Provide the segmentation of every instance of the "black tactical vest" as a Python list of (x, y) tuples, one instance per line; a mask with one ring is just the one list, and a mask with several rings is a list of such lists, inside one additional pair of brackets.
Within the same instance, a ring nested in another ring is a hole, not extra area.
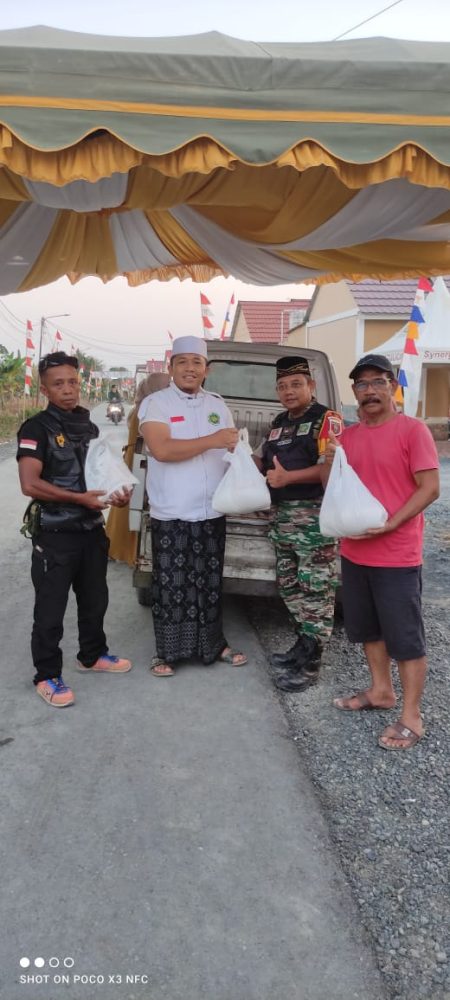
[[(47, 451), (41, 475), (42, 479), (56, 486), (79, 493), (86, 491), (84, 467), (89, 441), (98, 436), (97, 428), (89, 420), (87, 411), (81, 408), (67, 414), (50, 404), (48, 409), (32, 417), (43, 425), (47, 434)], [(40, 526), (41, 531), (65, 531), (70, 532), (89, 531), (104, 524), (103, 513), (75, 504), (39, 500), (41, 509)]]
[[(317, 464), (318, 454), (317, 438), (322, 424), (323, 418), (328, 408), (314, 401), (301, 417), (291, 418), (286, 410), (274, 419), (269, 433), (263, 444), (263, 470), (265, 474), (273, 465), (273, 459), (276, 455), (281, 465), (288, 471), (301, 470)], [(320, 483), (304, 483), (292, 484), (276, 489), (269, 487), (273, 504), (288, 500), (322, 500), (323, 489)]]

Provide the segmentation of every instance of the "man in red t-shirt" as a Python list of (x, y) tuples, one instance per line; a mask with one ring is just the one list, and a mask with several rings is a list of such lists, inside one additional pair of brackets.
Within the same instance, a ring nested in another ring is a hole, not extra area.
[(386, 357), (371, 353), (362, 358), (350, 373), (361, 419), (360, 423), (344, 430), (338, 441), (332, 435), (325, 454), (324, 481), (328, 478), (337, 444), (343, 446), (349, 463), (369, 490), (386, 508), (389, 515), (385, 525), (358, 538), (344, 538), (341, 543), (343, 600), (345, 626), (350, 641), (363, 643), (372, 679), (370, 687), (351, 696), (335, 699), (334, 705), (340, 710), (351, 711), (393, 708), (396, 702), (391, 673), (391, 659), (397, 660), (403, 695), (403, 705), (399, 720), (385, 729), (378, 742), (384, 749), (399, 750), (411, 748), (424, 735), (420, 706), (426, 675), (425, 639), (421, 608), (421, 583), (424, 509), (439, 496), (439, 463), (435, 444), (427, 427), (419, 420), (394, 412), (392, 400), (398, 384), (392, 366)]

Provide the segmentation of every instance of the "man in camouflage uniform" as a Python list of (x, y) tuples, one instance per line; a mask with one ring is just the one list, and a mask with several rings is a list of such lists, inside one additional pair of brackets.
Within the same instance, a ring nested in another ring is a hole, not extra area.
[(322, 536), (319, 529), (319, 512), (323, 493), (320, 476), (319, 456), (323, 454), (330, 429), (338, 435), (343, 427), (340, 416), (317, 402), (314, 396), (314, 383), (306, 358), (289, 356), (278, 359), (276, 367), (277, 389), (280, 401), (287, 409), (276, 417), (269, 432), (254, 456), (258, 467), (266, 474), (275, 510), (270, 536), (275, 543), (278, 589), (293, 622), (297, 637), (294, 646), (285, 653), (272, 655), (272, 664), (284, 670), (275, 683), (281, 690), (301, 692), (318, 681), (323, 648), (329, 639), (333, 628), (334, 598), (337, 579), (336, 568), (336, 545), (333, 539)]

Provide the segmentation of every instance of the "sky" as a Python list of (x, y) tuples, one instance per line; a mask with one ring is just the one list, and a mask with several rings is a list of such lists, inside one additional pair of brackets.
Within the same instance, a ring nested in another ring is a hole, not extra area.
[[(450, 41), (450, 6), (440, 0), (369, 0), (316, 0), (312, 3), (301, 3), (297, 0), (168, 0), (162, 3), (137, 0), (81, 0), (69, 5), (57, 0), (22, 0), (15, 4), (2, 5), (0, 11), (0, 30), (41, 24), (83, 32), (115, 35), (166, 36), (193, 34), (215, 30), (235, 37), (258, 41), (329, 41), (346, 32), (348, 38), (386, 36), (422, 40)], [(73, 286), (65, 279), (29, 292), (0, 297), (0, 342), (10, 350), (22, 349), (24, 321), (32, 320), (35, 337), (39, 337), (41, 318), (64, 313), (44, 325), (43, 353), (52, 349), (57, 325), (61, 331), (64, 349), (70, 350), (72, 344), (102, 360), (106, 367), (123, 366), (131, 369), (151, 357), (161, 357), (170, 345), (168, 330), (176, 337), (188, 333), (201, 336), (200, 289), (209, 297), (213, 314), (214, 335), (219, 335), (230, 298), (284, 300), (311, 295), (313, 288), (302, 285), (289, 285), (267, 288), (246, 285), (231, 278), (217, 278), (203, 287), (188, 281), (152, 282), (137, 288), (129, 288), (125, 279), (118, 278), (106, 285), (96, 278), (86, 278)], [(391, 1), (392, 7), (359, 27), (361, 22), (387, 7)]]

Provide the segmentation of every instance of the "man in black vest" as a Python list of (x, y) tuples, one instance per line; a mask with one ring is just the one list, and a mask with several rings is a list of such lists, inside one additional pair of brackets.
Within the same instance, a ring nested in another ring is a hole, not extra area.
[(319, 528), (319, 513), (323, 493), (318, 462), (321, 445), (323, 450), (330, 430), (339, 435), (342, 426), (340, 415), (318, 403), (314, 396), (314, 384), (308, 362), (304, 357), (281, 357), (276, 364), (277, 391), (281, 404), (287, 408), (276, 417), (268, 434), (254, 456), (257, 466), (266, 474), (276, 515), (269, 535), (275, 543), (277, 564), (277, 585), (294, 625), (297, 639), (290, 651), (272, 655), (272, 663), (285, 671), (274, 681), (277, 687), (284, 691), (302, 692), (318, 681), (323, 647), (332, 633), (336, 579), (336, 545), (334, 539), (322, 537)]
[[(79, 637), (78, 670), (85, 672), (126, 672), (131, 669), (130, 661), (108, 653), (103, 621), (108, 602), (106, 578), (108, 547), (102, 511), (106, 506), (99, 490), (86, 491), (84, 468), (89, 441), (99, 436), (98, 428), (89, 420), (89, 411), (78, 405), (79, 393), (78, 359), (61, 351), (44, 356), (39, 364), (41, 390), (49, 401), (47, 409), (28, 420), (19, 428), (17, 456), (22, 493), (32, 498), (28, 520), (33, 546), (31, 577), (36, 592), (31, 647), (36, 674), (34, 680), (38, 694), (53, 707), (66, 707), (74, 703), (73, 691), (62, 680), (62, 655), (59, 644), (63, 634), (63, 621), (71, 585), (76, 595)], [(122, 507), (129, 501), (129, 493), (115, 493), (108, 503)]]

